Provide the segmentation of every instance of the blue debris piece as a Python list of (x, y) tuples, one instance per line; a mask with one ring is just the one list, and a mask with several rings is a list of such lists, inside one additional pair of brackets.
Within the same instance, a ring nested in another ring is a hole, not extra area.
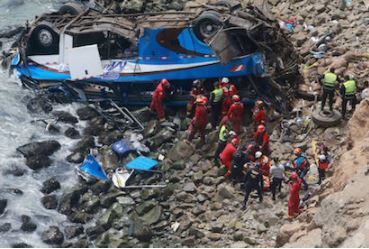
[(111, 145), (112, 149), (118, 156), (122, 156), (130, 152), (134, 151), (136, 150), (132, 147), (131, 143), (126, 141), (122, 139), (116, 142)]
[(159, 165), (158, 161), (152, 159), (147, 157), (141, 156), (140, 156), (135, 159), (129, 162), (126, 166), (127, 169), (132, 169), (146, 171), (152, 170), (154, 168)]
[(107, 181), (109, 180), (106, 174), (101, 166), (97, 161), (93, 155), (89, 154), (85, 159), (80, 167), (80, 170), (90, 175), (91, 176), (96, 178), (102, 181)]

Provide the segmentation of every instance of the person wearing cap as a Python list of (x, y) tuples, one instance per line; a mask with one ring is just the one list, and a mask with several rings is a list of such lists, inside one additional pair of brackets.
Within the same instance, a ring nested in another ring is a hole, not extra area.
[(229, 120), (233, 127), (233, 130), (238, 134), (239, 134), (241, 130), (242, 122), (244, 111), (244, 106), (240, 99), (239, 95), (233, 95), (232, 97), (233, 103), (230, 107), (227, 114), (226, 118)]
[(222, 117), (226, 116), (230, 107), (232, 104), (233, 103), (232, 98), (233, 95), (237, 95), (238, 93), (237, 89), (234, 84), (230, 83), (229, 79), (225, 77), (223, 78), (222, 79), (222, 85), (223, 95), (221, 109), (221, 113)]
[(187, 104), (187, 115), (188, 117), (192, 117), (194, 115), (196, 100), (199, 95), (203, 95), (204, 93), (204, 88), (203, 88), (200, 80), (197, 79), (193, 81), (192, 88), (190, 92), (190, 99), (188, 103)]
[(294, 155), (297, 157), (293, 160), (292, 164), (302, 182), (304, 186), (304, 190), (306, 190), (308, 189), (308, 185), (304, 178), (306, 178), (305, 177), (310, 169), (310, 164), (305, 155), (302, 151), (301, 148), (295, 148), (294, 151)]
[(270, 163), (271, 163), (268, 157), (261, 152), (262, 151), (257, 151), (255, 154), (255, 158), (257, 162), (258, 162), (260, 166), (260, 170), (263, 176), (269, 177), (270, 171)]
[(209, 102), (211, 110), (211, 122), (212, 128), (216, 128), (216, 127), (218, 124), (221, 114), (221, 108), (222, 102), (223, 90), (220, 86), (218, 82), (215, 82), (214, 85), (214, 89), (210, 94)]
[(356, 83), (352, 76), (350, 76), (346, 75), (345, 78), (346, 81), (343, 83), (340, 89), (340, 91), (342, 98), (342, 107), (341, 111), (342, 115), (342, 119), (345, 119), (345, 116), (347, 107), (347, 103), (350, 102), (351, 104), (352, 110), (355, 110), (357, 100), (356, 99)]
[(297, 216), (300, 212), (300, 198), (299, 193), (301, 186), (301, 181), (299, 178), (297, 173), (295, 172), (293, 172), (290, 177), (290, 188), (288, 204), (288, 214), (289, 218), (293, 218)]
[(231, 175), (231, 171), (233, 156), (237, 150), (237, 148), (239, 144), (239, 139), (237, 138), (233, 138), (231, 141), (231, 143), (228, 143), (220, 155), (220, 159), (222, 163), (226, 168), (227, 170), (227, 174), (226, 172), (225, 176), (228, 177)]
[(278, 159), (276, 158), (274, 158), (274, 162), (270, 168), (271, 184), (270, 188), (272, 193), (272, 199), (275, 200), (276, 200), (276, 196), (277, 188), (279, 193), (281, 192), (282, 184), (284, 177), (285, 168), (283, 164), (279, 164)]
[(156, 88), (152, 95), (152, 99), (151, 101), (150, 108), (151, 110), (156, 113), (158, 118), (161, 122), (165, 120), (164, 103), (164, 101), (166, 97), (166, 90), (170, 88), (170, 84), (168, 80), (164, 79), (162, 79)]
[(254, 127), (256, 131), (259, 125), (264, 125), (265, 127), (266, 121), (266, 110), (265, 110), (263, 101), (259, 100), (258, 99), (255, 103), (255, 107), (253, 109), (253, 114), (252, 119), (253, 117)]
[(189, 141), (193, 141), (192, 140), (197, 133), (199, 133), (201, 140), (201, 145), (205, 144), (205, 129), (207, 125), (208, 121), (208, 112), (207, 105), (208, 101), (207, 97), (200, 95), (199, 95), (196, 100), (196, 104), (195, 115), (190, 124), (189, 131), (190, 129), (189, 140)]
[(327, 98), (329, 98), (329, 107), (332, 112), (333, 110), (334, 96), (337, 85), (338, 84), (337, 79), (337, 75), (335, 74), (335, 70), (334, 68), (330, 68), (330, 70), (324, 74), (323, 78), (321, 80), (323, 87), (323, 92), (321, 106), (321, 110), (324, 110)]
[(322, 154), (320, 155), (319, 156), (318, 169), (319, 175), (319, 179), (318, 183), (320, 186), (321, 182), (325, 179), (325, 173), (329, 165), (329, 161), (326, 155)]
[(264, 125), (259, 125), (254, 135), (254, 140), (259, 149), (264, 155), (268, 155), (269, 153), (269, 136), (266, 130)]
[(262, 190), (264, 187), (263, 177), (261, 173), (259, 168), (255, 166), (250, 166), (246, 173), (244, 181), (245, 195), (243, 203), (242, 209), (246, 209), (248, 200), (250, 193), (254, 190), (256, 190), (258, 194), (259, 200), (261, 202), (263, 201), (263, 197)]

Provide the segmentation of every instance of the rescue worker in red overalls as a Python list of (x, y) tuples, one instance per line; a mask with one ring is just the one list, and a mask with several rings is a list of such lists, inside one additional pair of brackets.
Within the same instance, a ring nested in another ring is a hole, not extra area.
[(199, 133), (201, 140), (201, 142), (202, 146), (205, 142), (205, 129), (207, 125), (208, 121), (208, 110), (207, 108), (208, 98), (204, 96), (201, 95), (197, 97), (196, 104), (195, 115), (190, 124), (189, 131), (190, 129), (189, 140), (189, 141), (193, 141), (192, 140), (197, 133)]
[(204, 93), (204, 89), (201, 84), (200, 80), (194, 80), (193, 83), (192, 88), (190, 94), (190, 99), (187, 105), (187, 115), (188, 117), (192, 117), (194, 115), (195, 105), (196, 100), (199, 95), (203, 95)]
[(232, 104), (232, 97), (233, 95), (237, 95), (238, 92), (236, 87), (234, 86), (236, 85), (231, 84), (228, 78), (224, 77), (223, 79), (222, 77), (222, 81), (221, 85), (223, 90), (223, 97), (221, 109), (221, 113), (222, 117), (226, 116), (230, 107)]
[(257, 102), (256, 100), (255, 106), (253, 110), (253, 119), (254, 125), (255, 131), (260, 124), (264, 125), (265, 127), (266, 121), (266, 110), (265, 110), (263, 101), (259, 100)]
[(159, 84), (156, 88), (152, 95), (152, 100), (150, 105), (150, 109), (154, 112), (156, 113), (158, 118), (161, 122), (165, 120), (164, 105), (164, 100), (166, 97), (166, 90), (169, 89), (170, 85), (169, 81), (165, 79), (162, 79)]
[(269, 136), (266, 130), (264, 125), (260, 125), (257, 127), (257, 131), (256, 131), (254, 136), (254, 140), (259, 149), (264, 155), (268, 155), (269, 153)]
[(318, 184), (320, 185), (323, 179), (324, 180), (325, 178), (325, 173), (329, 165), (329, 161), (326, 155), (322, 154), (320, 155), (319, 156), (319, 161), (318, 165), (319, 179)]
[(248, 146), (247, 144), (246, 150), (246, 154), (249, 161), (254, 162), (256, 161), (255, 156), (255, 154), (258, 150), (257, 146), (254, 144), (249, 144)]
[(233, 103), (230, 107), (228, 112), (227, 115), (228, 120), (229, 120), (233, 127), (233, 130), (237, 133), (235, 134), (239, 134), (241, 130), (243, 114), (244, 114), (244, 107), (243, 103), (240, 102), (240, 98), (239, 95), (233, 95), (232, 97)]
[(224, 175), (227, 177), (231, 175), (231, 168), (232, 164), (233, 156), (237, 150), (237, 148), (239, 144), (239, 139), (237, 138), (233, 138), (231, 141), (231, 143), (228, 143), (220, 155), (220, 159), (222, 163), (226, 168), (227, 169), (227, 173)]
[(255, 154), (255, 158), (260, 165), (260, 170), (263, 176), (269, 177), (270, 173), (270, 169), (271, 163), (269, 159), (266, 155), (263, 155), (261, 151), (257, 151)]
[(289, 218), (293, 218), (297, 216), (301, 211), (300, 210), (300, 198), (299, 193), (301, 186), (301, 181), (299, 178), (297, 173), (295, 172), (293, 172), (290, 177), (290, 189), (288, 205), (288, 214)]

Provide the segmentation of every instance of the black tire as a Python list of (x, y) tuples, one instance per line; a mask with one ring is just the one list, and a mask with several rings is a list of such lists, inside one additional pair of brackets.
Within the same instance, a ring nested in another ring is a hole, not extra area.
[(318, 109), (314, 111), (312, 115), (312, 119), (314, 122), (316, 124), (321, 127), (325, 128), (334, 126), (338, 125), (341, 121), (342, 117), (339, 111), (335, 110), (331, 111), (333, 112), (327, 110), (321, 111), (320, 108), (316, 108)]
[(56, 53), (58, 52), (59, 42), (59, 36), (53, 29), (53, 27), (51, 23), (47, 22), (42, 22), (37, 26), (36, 26), (32, 32), (32, 39), (35, 46), (44, 54), (51, 54)]
[(222, 23), (220, 19), (221, 14), (217, 12), (213, 11), (205, 11), (198, 17), (194, 20), (193, 25), (193, 30), (195, 34), (199, 39), (203, 41), (208, 38), (209, 38), (215, 35), (218, 30), (222, 27)]
[(59, 9), (58, 13), (61, 15), (69, 14), (70, 15), (77, 15), (81, 14), (84, 10), (85, 9), (83, 5), (76, 3), (68, 3), (64, 5)]

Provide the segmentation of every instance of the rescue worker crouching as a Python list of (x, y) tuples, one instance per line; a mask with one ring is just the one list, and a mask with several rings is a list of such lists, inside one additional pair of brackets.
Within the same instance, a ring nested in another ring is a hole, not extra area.
[(208, 121), (208, 110), (206, 106), (208, 102), (208, 101), (207, 97), (201, 95), (197, 97), (196, 104), (195, 115), (193, 119), (191, 121), (189, 129), (190, 132), (189, 137), (189, 141), (193, 141), (192, 140), (197, 133), (199, 133), (201, 140), (201, 145), (205, 144), (205, 131)]
[(335, 74), (335, 70), (334, 68), (330, 68), (329, 72), (326, 72), (321, 80), (323, 87), (323, 92), (321, 106), (321, 110), (324, 110), (327, 98), (329, 98), (329, 108), (332, 112), (333, 111), (333, 107), (335, 91), (337, 86), (337, 75)]
[(160, 122), (164, 121), (165, 119), (164, 105), (164, 101), (167, 96), (166, 95), (166, 90), (170, 88), (170, 84), (168, 80), (164, 79), (162, 79), (156, 88), (152, 95), (152, 101), (151, 99), (150, 109), (157, 114), (157, 116)]
[(341, 111), (342, 115), (342, 119), (345, 119), (345, 116), (347, 107), (347, 103), (350, 101), (352, 109), (353, 110), (355, 110), (357, 100), (356, 99), (356, 83), (352, 76), (345, 76), (345, 81), (342, 85), (340, 89), (340, 91), (342, 98), (342, 109)]

